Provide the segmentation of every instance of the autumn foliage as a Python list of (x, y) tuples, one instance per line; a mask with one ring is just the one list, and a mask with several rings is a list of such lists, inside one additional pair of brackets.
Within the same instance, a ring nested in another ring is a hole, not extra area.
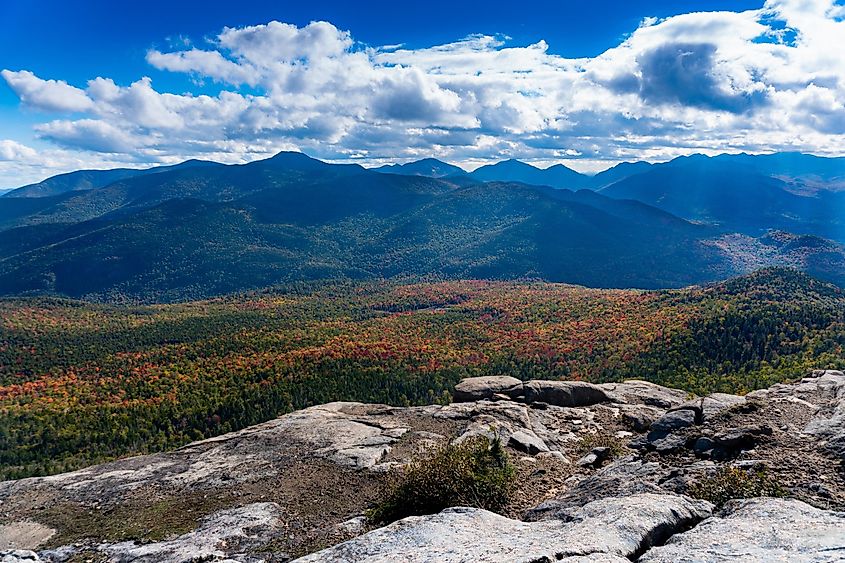
[(404, 405), (446, 401), (453, 385), (465, 376), (506, 373), (521, 378), (560, 378), (605, 381), (636, 377), (701, 393), (713, 390), (743, 392), (802, 375), (810, 367), (845, 367), (845, 297), (841, 290), (788, 271), (774, 271), (706, 288), (666, 291), (599, 290), (558, 284), (474, 281), (410, 284), (374, 283), (298, 286), (243, 296), (172, 305), (112, 306), (49, 298), (0, 300), (0, 478), (56, 472), (131, 453), (155, 451), (255, 424), (291, 410), (331, 400), (360, 400)]

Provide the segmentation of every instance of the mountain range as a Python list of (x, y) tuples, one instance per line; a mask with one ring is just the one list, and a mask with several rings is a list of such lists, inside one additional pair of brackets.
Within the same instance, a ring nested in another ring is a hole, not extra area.
[(623, 178), (650, 169), (652, 164), (645, 162), (621, 163), (595, 175), (582, 174), (562, 164), (557, 164), (544, 169), (515, 159), (511, 159), (488, 165), (482, 166), (471, 172), (466, 171), (459, 167), (433, 158), (427, 158), (403, 164), (387, 165), (372, 169), (378, 172), (394, 174), (422, 176), (437, 178), (464, 179), (486, 182), (490, 181), (511, 182), (548, 186), (563, 189), (595, 189), (603, 187)]
[(845, 233), (842, 224), (844, 160), (794, 155), (687, 157), (662, 164), (624, 163), (591, 177), (558, 165), (543, 170), (511, 159), (470, 173), (434, 159), (370, 170), (355, 164), (328, 164), (299, 153), (282, 152), (272, 158), (238, 166), (199, 161), (143, 170), (77, 171), (17, 189), (0, 198), (0, 294), (50, 293), (104, 300), (175, 301), (208, 297), (282, 283), (339, 278), (451, 278), (540, 279), (603, 287), (664, 288), (711, 281), (770, 265), (789, 265), (840, 284), (845, 283)]

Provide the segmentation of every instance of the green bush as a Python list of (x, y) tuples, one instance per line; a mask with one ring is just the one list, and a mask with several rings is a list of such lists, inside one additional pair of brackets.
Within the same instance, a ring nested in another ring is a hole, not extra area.
[(452, 506), (467, 506), (495, 510), (499, 509), (509, 501), (515, 483), (515, 471), (500, 441), (479, 437), (456, 444), (445, 445), (424, 456), (409, 463), (395, 481), (388, 486), (383, 500), (367, 514), (371, 521), (380, 523), (389, 522), (413, 515), (431, 514)]
[(719, 469), (715, 475), (701, 479), (690, 484), (688, 491), (692, 497), (709, 501), (717, 506), (723, 506), (728, 500), (760, 497), (781, 497), (785, 495), (784, 490), (775, 478), (762, 469), (746, 471), (741, 469), (726, 466)]

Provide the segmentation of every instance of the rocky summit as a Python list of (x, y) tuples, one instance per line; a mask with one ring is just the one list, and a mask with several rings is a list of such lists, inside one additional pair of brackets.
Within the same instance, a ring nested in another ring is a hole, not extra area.
[[(69, 473), (0, 483), (0, 563), (51, 561), (178, 562), (201, 561), (500, 562), (845, 561), (845, 374), (835, 371), (816, 371), (796, 383), (781, 384), (743, 396), (721, 394), (699, 397), (639, 380), (600, 384), (571, 381), (521, 381), (508, 377), (471, 378), (458, 383), (452, 404), (415, 407), (338, 403), (314, 406), (241, 431), (190, 444), (173, 451), (122, 459)], [(384, 526), (370, 521), (366, 515), (396, 473), (422, 453), (449, 442), (460, 443), (478, 435), (502, 441), (516, 469), (516, 491), (499, 513), (457, 505), (435, 514), (408, 517)]]

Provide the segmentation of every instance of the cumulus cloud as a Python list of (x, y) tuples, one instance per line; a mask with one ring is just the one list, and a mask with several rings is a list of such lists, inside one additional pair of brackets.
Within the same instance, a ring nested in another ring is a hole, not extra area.
[(1, 70), (0, 74), (22, 102), (32, 107), (49, 111), (64, 112), (79, 112), (92, 109), (93, 104), (82, 89), (71, 86), (66, 81), (48, 80), (43, 80), (30, 71), (19, 71)]
[(639, 96), (647, 103), (671, 103), (719, 111), (740, 112), (748, 110), (766, 101), (765, 91), (763, 87), (749, 91), (735, 90), (730, 82), (722, 80), (717, 74), (715, 57), (718, 47), (710, 43), (667, 43), (640, 55), (637, 60), (642, 73), (638, 81), (635, 76), (631, 80), (637, 83)]
[(146, 59), (152, 67), (223, 85), (217, 96), (162, 92), (145, 76), (125, 86), (101, 76), (79, 85), (38, 77), (30, 71), (2, 71), (2, 76), (26, 106), (45, 111), (74, 114), (36, 126), (36, 134), (68, 150), (118, 155), (138, 161), (212, 155), (226, 161), (245, 161), (283, 149), (297, 148), (328, 159), (364, 158), (374, 162), (432, 156), (472, 163), (511, 156), (546, 162), (574, 158), (589, 160), (664, 159), (691, 152), (801, 150), (825, 154), (842, 153), (845, 142), (845, 59), (832, 47), (845, 36), (845, 7), (831, 0), (768, 0), (760, 9), (742, 12), (697, 12), (661, 19), (647, 18), (622, 41), (594, 58), (568, 59), (554, 54), (542, 38), (529, 45), (512, 45), (507, 37), (478, 35), (423, 49), (362, 45), (352, 33), (323, 21), (300, 27), (279, 22), (223, 30), (204, 45), (183, 44), (168, 52), (149, 50)]

